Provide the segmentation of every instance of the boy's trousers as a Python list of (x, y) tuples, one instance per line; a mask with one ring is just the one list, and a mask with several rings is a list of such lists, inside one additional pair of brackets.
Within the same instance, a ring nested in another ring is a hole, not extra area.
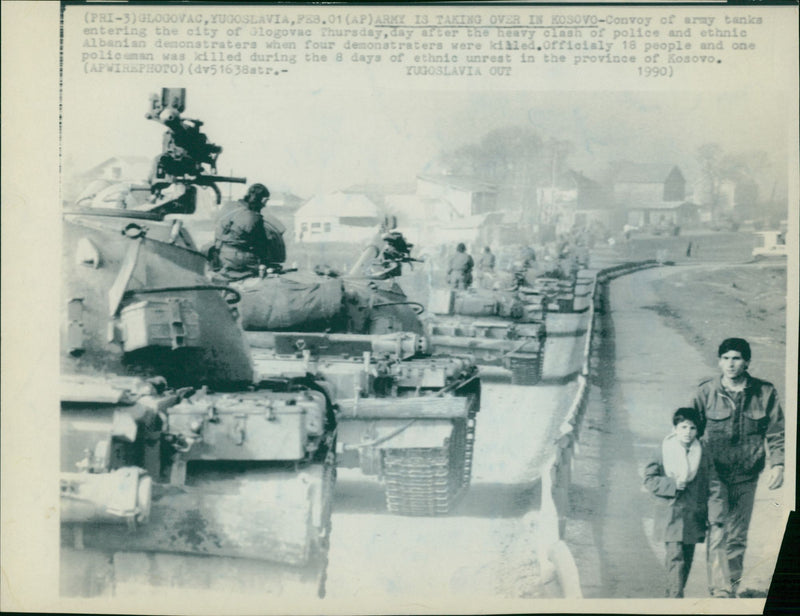
[(684, 589), (693, 560), (695, 548), (695, 544), (691, 543), (673, 542), (665, 542), (666, 553), (665, 556), (665, 562), (667, 574), (667, 586), (665, 596), (673, 598), (682, 598), (684, 595)]

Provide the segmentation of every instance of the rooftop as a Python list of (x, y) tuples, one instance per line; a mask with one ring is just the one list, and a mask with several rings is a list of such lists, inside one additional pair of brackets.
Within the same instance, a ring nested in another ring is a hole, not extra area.
[(662, 183), (676, 170), (680, 173), (678, 167), (672, 164), (656, 163), (641, 163), (625, 162), (619, 169), (615, 176), (616, 183)]
[(461, 190), (472, 192), (497, 192), (497, 186), (470, 176), (448, 175), (419, 174), (416, 178), (426, 181), (452, 187)]

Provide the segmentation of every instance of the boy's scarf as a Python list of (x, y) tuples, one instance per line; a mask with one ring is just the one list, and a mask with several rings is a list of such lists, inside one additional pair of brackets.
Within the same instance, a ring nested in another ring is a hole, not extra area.
[(687, 484), (694, 479), (697, 473), (702, 453), (702, 448), (699, 441), (696, 439), (692, 442), (688, 450), (678, 441), (675, 433), (671, 433), (662, 441), (662, 454), (665, 474), (677, 480), (684, 480)]

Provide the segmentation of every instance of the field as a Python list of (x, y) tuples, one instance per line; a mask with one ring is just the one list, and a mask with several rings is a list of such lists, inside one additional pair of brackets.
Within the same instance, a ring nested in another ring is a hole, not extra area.
[(750, 342), (753, 353), (750, 372), (775, 383), (784, 401), (786, 388), (785, 356), (786, 352), (786, 296), (787, 274), (786, 264), (761, 262), (741, 265), (718, 265), (675, 269), (674, 273), (654, 283), (654, 289), (660, 300), (652, 309), (664, 317), (669, 325), (680, 331), (692, 345), (700, 349), (708, 359), (710, 366), (715, 366), (716, 346), (726, 337), (742, 337)]

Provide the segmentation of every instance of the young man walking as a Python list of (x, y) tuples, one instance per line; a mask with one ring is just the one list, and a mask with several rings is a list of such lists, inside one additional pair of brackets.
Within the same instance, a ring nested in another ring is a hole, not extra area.
[[(726, 512), (722, 526), (711, 527), (707, 545), (710, 589), (712, 596), (734, 597), (742, 576), (748, 529), (753, 508), (757, 483), (760, 473), (768, 467), (768, 487), (774, 490), (782, 486), (784, 465), (784, 415), (774, 386), (770, 382), (753, 377), (747, 371), (751, 357), (751, 350), (747, 341), (740, 338), (728, 338), (721, 343), (718, 349), (720, 375), (700, 382), (692, 406), (699, 412), (704, 428), (703, 440), (713, 461), (722, 486), (722, 494), (726, 501)], [(720, 576), (720, 570), (725, 570), (725, 576)]]

